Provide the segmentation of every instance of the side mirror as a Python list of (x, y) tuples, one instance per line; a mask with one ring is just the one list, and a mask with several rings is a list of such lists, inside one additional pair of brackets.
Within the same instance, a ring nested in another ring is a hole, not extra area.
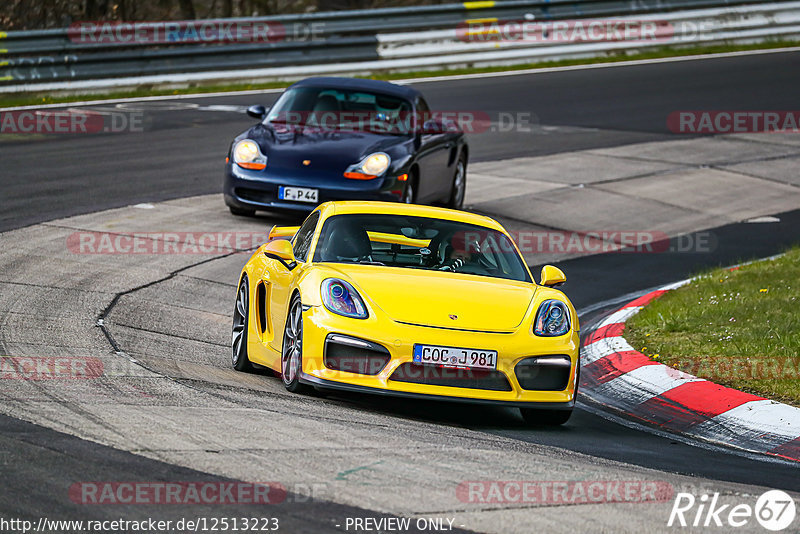
[(291, 270), (296, 263), (291, 243), (286, 240), (276, 240), (268, 243), (264, 250), (264, 254), (268, 257), (279, 261), (286, 267)]
[(253, 105), (248, 108), (246, 112), (248, 116), (261, 120), (265, 118), (267, 113), (267, 109), (262, 105)]
[(566, 282), (566, 275), (558, 268), (551, 265), (545, 265), (541, 271), (541, 279), (540, 284), (544, 286), (553, 287), (557, 287)]

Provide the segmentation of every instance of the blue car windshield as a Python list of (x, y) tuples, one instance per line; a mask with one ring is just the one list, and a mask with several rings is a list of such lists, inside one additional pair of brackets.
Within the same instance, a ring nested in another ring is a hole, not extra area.
[(359, 90), (333, 89), (321, 87), (298, 87), (287, 90), (269, 111), (265, 122), (277, 125), (334, 131), (365, 131), (373, 133), (392, 135), (405, 135), (412, 131), (416, 125), (413, 109), (410, 102), (402, 98)]
[(349, 263), (444, 271), (530, 282), (530, 275), (515, 246), (505, 234), (493, 229), (455, 221), (402, 215), (378, 214), (344, 214), (332, 216), (325, 221), (314, 254), (313, 262)]

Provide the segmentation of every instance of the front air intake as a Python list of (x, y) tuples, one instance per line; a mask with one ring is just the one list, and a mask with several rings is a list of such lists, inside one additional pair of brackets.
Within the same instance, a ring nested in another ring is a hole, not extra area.
[(553, 355), (527, 358), (518, 363), (515, 368), (515, 375), (521, 387), (526, 390), (541, 391), (562, 391), (567, 388), (571, 370), (571, 359), (565, 355)]
[(324, 358), (324, 365), (328, 369), (365, 375), (377, 375), (384, 368), (391, 358), (389, 351), (384, 347), (375, 343), (339, 334), (329, 334), (325, 341)]

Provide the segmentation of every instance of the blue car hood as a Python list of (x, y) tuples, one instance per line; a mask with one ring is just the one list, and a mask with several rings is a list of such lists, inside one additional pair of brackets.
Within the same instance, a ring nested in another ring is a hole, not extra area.
[[(316, 174), (322, 173), (341, 177), (345, 170), (373, 152), (390, 152), (391, 148), (409, 141), (410, 137), (381, 135), (368, 132), (332, 131), (321, 131), (296, 127), (288, 128), (281, 125), (265, 125), (261, 124), (250, 130), (250, 137), (258, 142), (268, 159), (268, 168), (273, 171), (288, 171), (294, 174), (305, 171)], [(305, 165), (306, 160), (311, 163)]]

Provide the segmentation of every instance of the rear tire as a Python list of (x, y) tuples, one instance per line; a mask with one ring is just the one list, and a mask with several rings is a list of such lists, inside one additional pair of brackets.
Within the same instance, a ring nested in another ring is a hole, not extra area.
[(254, 368), (249, 360), (247, 347), (248, 339), (249, 315), (249, 285), (247, 276), (245, 274), (240, 284), (235, 305), (233, 319), (231, 345), (231, 351), (232, 365), (235, 370), (243, 372), (251, 372)]
[(242, 216), (251, 217), (255, 215), (256, 209), (246, 209), (238, 208), (231, 206), (229, 206), (230, 213), (236, 216)]
[(565, 424), (570, 418), (572, 414), (573, 409), (559, 410), (553, 410), (529, 408), (520, 408), (521, 414), (526, 423), (530, 426), (557, 426)]

